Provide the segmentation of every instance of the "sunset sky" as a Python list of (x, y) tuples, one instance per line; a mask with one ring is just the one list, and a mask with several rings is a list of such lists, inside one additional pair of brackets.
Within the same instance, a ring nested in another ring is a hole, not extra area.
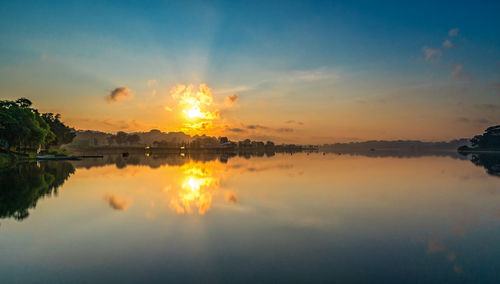
[(482, 132), (486, 127), (500, 123), (500, 1), (420, 1), (416, 2), (392, 1), (382, 4), (377, 1), (284, 1), (87, 1), (9, 1), (0, 5), (0, 99), (30, 98), (42, 112), (60, 112), (64, 122), (75, 128), (108, 131), (148, 131), (153, 128), (165, 131), (184, 131), (191, 134), (226, 135), (233, 139), (247, 138), (300, 143), (325, 143), (379, 139), (417, 139), (432, 141), (469, 137)]

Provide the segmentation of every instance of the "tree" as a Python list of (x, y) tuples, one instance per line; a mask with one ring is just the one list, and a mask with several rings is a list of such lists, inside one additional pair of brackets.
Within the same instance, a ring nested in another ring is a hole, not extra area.
[(76, 135), (74, 129), (70, 128), (60, 121), (60, 114), (53, 115), (53, 113), (46, 113), (41, 116), (49, 126), (51, 131), (53, 132), (55, 136), (54, 140), (49, 145), (59, 146), (64, 144), (68, 144), (72, 142)]
[(472, 146), (478, 148), (483, 148), (487, 149), (496, 148), (494, 149), (500, 148), (500, 125), (495, 125), (497, 126), (493, 126), (486, 129), (484, 134), (482, 135), (477, 135), (473, 137), (470, 141)]
[(127, 138), (128, 134), (122, 131), (120, 131), (116, 133), (115, 139), (116, 143), (120, 145), (125, 143), (127, 140)]
[(128, 137), (126, 139), (129, 144), (135, 144), (139, 143), (140, 139), (141, 140), (139, 135), (135, 134), (131, 134), (133, 135), (128, 135)]
[(25, 98), (21, 98), (15, 101), (0, 101), (0, 139), (7, 142), (9, 147), (16, 146), (35, 149), (42, 145), (46, 145), (54, 140), (55, 136), (50, 127), (40, 115), (36, 109), (31, 108), (32, 102)]
[(106, 138), (108, 142), (109, 145), (112, 145), (115, 141), (115, 136), (112, 135)]

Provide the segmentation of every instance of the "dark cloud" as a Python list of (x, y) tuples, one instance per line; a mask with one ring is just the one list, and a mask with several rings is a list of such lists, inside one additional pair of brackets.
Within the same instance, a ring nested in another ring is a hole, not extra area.
[(291, 132), (295, 131), (291, 128), (274, 128), (266, 126), (255, 124), (257, 125), (247, 125), (246, 128), (252, 130), (261, 130), (272, 131), (282, 133), (287, 132)]
[(236, 102), (239, 98), (240, 97), (236, 94), (232, 94), (234, 95), (230, 95), (226, 97), (226, 100), (227, 104), (231, 105), (235, 103), (236, 103)]
[(240, 132), (245, 132), (245, 130), (240, 128), (227, 128), (227, 130), (233, 132), (237, 132), (242, 133)]
[(285, 121), (285, 123), (290, 124), (304, 125), (303, 124), (303, 122), (292, 120), (287, 120), (289, 121)]
[(490, 120), (482, 118), (476, 119), (472, 119), (465, 117), (459, 117), (458, 119), (457, 117), (457, 122), (463, 123), (480, 124), (488, 124), (493, 123)]
[(281, 133), (286, 132), (291, 132), (295, 131), (291, 128), (277, 128), (276, 131)]
[(251, 130), (258, 129), (268, 130), (271, 128), (269, 127), (260, 125), (256, 124), (258, 125), (247, 125), (246, 128), (249, 129), (253, 129)]
[(129, 97), (129, 98), (133, 97), (133, 93), (129, 88), (125, 87), (118, 87), (114, 89), (113, 89), (106, 98), (106, 100), (110, 103), (115, 102), (122, 98), (126, 98)]

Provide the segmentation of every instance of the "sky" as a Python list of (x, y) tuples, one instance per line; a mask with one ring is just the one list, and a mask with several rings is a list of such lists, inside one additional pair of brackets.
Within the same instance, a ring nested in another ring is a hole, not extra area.
[(301, 1), (3, 1), (0, 8), (0, 99), (29, 98), (40, 111), (60, 113), (64, 122), (77, 129), (89, 129), (109, 132), (159, 129), (163, 131), (182, 131), (192, 134), (223, 135), (235, 140), (247, 138), (295, 143), (326, 143), (380, 139), (413, 139), (436, 141), (467, 137), (482, 133), (485, 128), (500, 122), (500, 1)]

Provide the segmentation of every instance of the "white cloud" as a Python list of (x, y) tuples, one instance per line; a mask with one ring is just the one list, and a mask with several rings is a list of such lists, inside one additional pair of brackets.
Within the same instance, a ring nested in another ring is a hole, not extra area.
[(442, 51), (439, 49), (433, 49), (426, 46), (425, 45), (422, 49), (425, 55), (425, 61), (429, 61), (433, 59), (434, 57), (436, 58), (441, 56), (442, 55)]

